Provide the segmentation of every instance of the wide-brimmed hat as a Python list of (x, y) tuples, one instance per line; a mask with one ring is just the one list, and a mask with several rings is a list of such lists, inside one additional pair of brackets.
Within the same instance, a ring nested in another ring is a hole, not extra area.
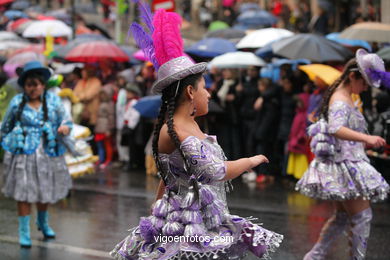
[(26, 63), (23, 68), (23, 71), (19, 77), (18, 82), (18, 84), (22, 87), (24, 87), (25, 80), (26, 80), (29, 74), (33, 73), (37, 73), (42, 75), (45, 81), (46, 81), (50, 78), (51, 74), (50, 70), (46, 67), (41, 64), (41, 62), (37, 61), (31, 61), (27, 63)]
[(375, 79), (371, 77), (370, 78), (369, 70), (385, 71), (384, 61), (376, 54), (372, 53), (368, 53), (366, 50), (362, 49), (358, 49), (356, 53), (356, 59), (359, 69), (360, 73), (362, 74), (364, 78), (370, 86), (373, 86), (378, 88), (381, 84), (381, 80), (377, 78)]
[(125, 85), (125, 89), (130, 92), (132, 92), (138, 96), (141, 96), (141, 91), (139, 87), (138, 87), (136, 83), (130, 82)]
[(190, 75), (202, 73), (207, 69), (207, 63), (203, 62), (195, 64), (189, 57), (185, 56), (180, 56), (169, 61), (165, 63), (159, 68), (157, 77), (157, 81), (153, 84), (152, 88), (152, 92), (156, 94), (161, 94), (164, 88), (176, 81), (181, 80), (185, 78)]

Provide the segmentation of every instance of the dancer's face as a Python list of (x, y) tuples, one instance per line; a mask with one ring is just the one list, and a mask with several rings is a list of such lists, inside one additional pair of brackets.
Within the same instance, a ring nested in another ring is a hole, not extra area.
[(25, 82), (24, 89), (24, 90), (26, 94), (29, 98), (31, 100), (35, 100), (40, 98), (44, 91), (45, 86), (44, 85), (44, 84), (37, 79), (35, 78), (27, 78)]
[(352, 93), (357, 94), (359, 94), (364, 91), (367, 91), (368, 87), (368, 85), (366, 81), (362, 76), (358, 77), (354, 74), (353, 73), (350, 77), (350, 81)]
[(211, 96), (206, 88), (205, 81), (203, 77), (202, 77), (196, 82), (197, 86), (193, 93), (193, 103), (196, 109), (196, 112), (195, 117), (205, 115), (208, 113), (208, 106), (209, 100)]

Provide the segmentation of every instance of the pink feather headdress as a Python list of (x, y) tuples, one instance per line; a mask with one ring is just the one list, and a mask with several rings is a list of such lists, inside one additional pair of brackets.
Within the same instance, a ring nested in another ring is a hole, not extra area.
[(152, 87), (155, 93), (161, 93), (164, 88), (174, 82), (182, 79), (190, 75), (204, 72), (207, 67), (207, 63), (200, 63), (196, 64), (184, 54), (183, 40), (180, 33), (180, 28), (182, 23), (182, 19), (177, 13), (171, 12), (167, 12), (162, 9), (157, 10), (154, 15), (151, 13), (149, 5), (139, 0), (132, 0), (138, 4), (141, 20), (146, 28), (135, 22), (130, 26), (130, 30), (138, 46), (144, 51), (145, 55), (153, 64), (158, 73), (158, 79)]
[(149, 5), (139, 0), (132, 0), (138, 4), (141, 21), (145, 24), (146, 29), (136, 22), (133, 22), (130, 29), (137, 44), (144, 52), (146, 56), (153, 64), (157, 71), (161, 65), (170, 60), (184, 55), (183, 41), (180, 33), (180, 29), (182, 21), (181, 17), (176, 13), (170, 12), (160, 9), (156, 11), (155, 15), (152, 14)]

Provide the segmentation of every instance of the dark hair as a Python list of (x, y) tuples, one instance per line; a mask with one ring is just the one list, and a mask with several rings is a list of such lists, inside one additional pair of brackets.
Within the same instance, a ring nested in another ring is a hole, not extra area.
[(6, 73), (2, 72), (0, 72), (0, 87), (4, 85), (8, 79), (8, 77)]
[(171, 84), (162, 91), (162, 103), (159, 114), (157, 123), (154, 129), (153, 144), (153, 154), (156, 164), (158, 170), (163, 181), (166, 185), (167, 173), (164, 172), (158, 155), (158, 143), (159, 139), (160, 131), (165, 122), (167, 123), (168, 129), (168, 133), (181, 155), (188, 171), (189, 167), (182, 151), (180, 147), (181, 143), (174, 128), (174, 124), (173, 115), (182, 95), (183, 91), (187, 86), (192, 85), (196, 90), (196, 83), (202, 78), (202, 72), (197, 74), (191, 75), (181, 80), (177, 88), (178, 80)]
[(29, 72), (25, 78), (24, 82), (24, 86), (22, 86), (23, 89), (28, 81), (33, 81), (38, 80), (41, 84), (45, 85), (46, 83), (45, 77), (41, 74), (36, 72), (31, 72), (30, 74)]
[(343, 82), (346, 84), (350, 84), (350, 80), (348, 76), (350, 72), (353, 72), (355, 77), (358, 78), (362, 78), (362, 74), (359, 72), (357, 63), (355, 57), (347, 62), (341, 75), (326, 91), (324, 94), (323, 101), (320, 110), (321, 111), (320, 116), (323, 116), (327, 121), (328, 119), (329, 102), (332, 96), (339, 85)]

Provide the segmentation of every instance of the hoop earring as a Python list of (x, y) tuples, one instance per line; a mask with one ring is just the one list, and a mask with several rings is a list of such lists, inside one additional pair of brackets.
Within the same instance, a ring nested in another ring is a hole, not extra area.
[(194, 116), (196, 114), (196, 110), (197, 111), (195, 106), (194, 105), (193, 100), (191, 100), (191, 103), (193, 107), (193, 110), (190, 114), (190, 116)]

